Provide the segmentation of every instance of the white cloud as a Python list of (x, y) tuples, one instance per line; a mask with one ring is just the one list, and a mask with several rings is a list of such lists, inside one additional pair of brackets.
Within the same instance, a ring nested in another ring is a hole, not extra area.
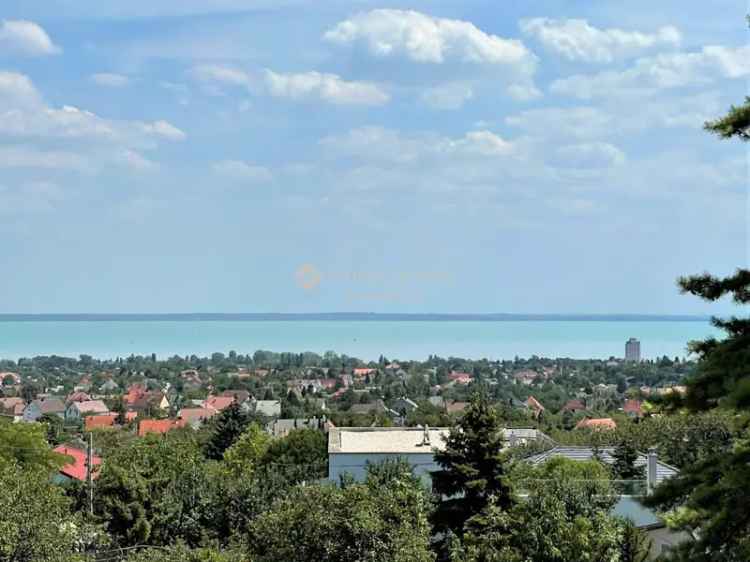
[(512, 84), (505, 89), (508, 95), (514, 99), (521, 101), (527, 101), (539, 98), (542, 94), (539, 89), (532, 84)]
[(532, 74), (536, 64), (536, 58), (519, 40), (502, 38), (482, 31), (470, 22), (459, 20), (433, 17), (419, 12), (388, 9), (380, 9), (356, 15), (338, 24), (324, 34), (324, 40), (341, 45), (362, 43), (372, 55), (379, 57), (404, 56), (415, 62), (437, 64), (450, 61), (490, 64), (503, 64), (517, 66), (525, 73)]
[(313, 71), (304, 73), (290, 74), (280, 74), (266, 69), (265, 76), (266, 84), (268, 91), (272, 96), (288, 98), (293, 100), (316, 99), (336, 104), (349, 105), (383, 105), (389, 101), (390, 96), (378, 86), (372, 83), (365, 82), (347, 81), (334, 74), (326, 74)]
[(588, 138), (603, 135), (612, 134), (616, 125), (613, 116), (600, 108), (583, 106), (568, 108), (551, 107), (526, 110), (505, 118), (505, 123), (526, 132), (543, 138), (556, 137)]
[(637, 55), (645, 50), (657, 47), (674, 47), (680, 45), (681, 33), (674, 26), (665, 26), (652, 33), (622, 30), (617, 28), (601, 29), (592, 26), (584, 19), (564, 19), (534, 18), (520, 22), (523, 32), (534, 37), (548, 49), (557, 53), (572, 61), (608, 63), (620, 59)]
[(190, 72), (194, 78), (201, 82), (208, 83), (217, 83), (234, 86), (240, 86), (250, 88), (253, 83), (251, 76), (246, 72), (240, 69), (224, 65), (216, 64), (205, 64), (193, 67)]
[(456, 110), (461, 108), (468, 101), (474, 97), (473, 87), (469, 84), (461, 82), (451, 82), (453, 83), (442, 84), (428, 89), (422, 93), (421, 100), (431, 108), (439, 110)]
[(369, 82), (351, 81), (344, 80), (338, 75), (313, 71), (298, 73), (278, 73), (267, 69), (260, 75), (226, 65), (212, 64), (195, 66), (190, 72), (193, 77), (203, 84), (209, 94), (221, 94), (220, 86), (242, 87), (256, 94), (264, 93), (272, 96), (296, 100), (319, 100), (330, 103), (345, 105), (382, 105), (388, 102), (390, 95), (377, 85)]
[(120, 88), (126, 86), (130, 83), (130, 79), (126, 76), (114, 73), (96, 73), (91, 76), (91, 80), (95, 83), (100, 86), (115, 88)]
[(54, 44), (49, 36), (42, 27), (31, 21), (19, 20), (3, 20), (0, 24), (0, 56), (4, 53), (27, 55), (32, 56), (51, 55), (60, 53), (61, 49)]
[(163, 119), (155, 122), (142, 124), (142, 128), (147, 134), (161, 137), (173, 141), (181, 141), (188, 137), (184, 132)]
[(82, 155), (68, 151), (58, 151), (42, 150), (28, 146), (14, 146), (0, 146), (0, 168), (32, 168), (56, 170), (69, 170), (81, 172), (92, 172), (91, 166)]
[(611, 144), (603, 142), (591, 142), (564, 146), (556, 149), (556, 154), (558, 158), (558, 164), (563, 167), (570, 168), (589, 169), (606, 168), (624, 165), (626, 158), (625, 154), (618, 148)]
[(0, 71), (0, 107), (8, 108), (11, 107), (34, 107), (41, 104), (41, 97), (34, 86), (32, 82), (27, 76), (13, 72)]
[(735, 48), (719, 46), (706, 46), (700, 52), (667, 54), (638, 59), (632, 67), (623, 71), (607, 71), (591, 75), (580, 74), (554, 81), (550, 88), (555, 93), (569, 95), (582, 99), (627, 94), (649, 94), (661, 89), (676, 88), (710, 83), (719, 78), (740, 78), (750, 75), (750, 46)]
[(232, 179), (252, 182), (257, 183), (265, 183), (273, 180), (273, 175), (268, 168), (261, 166), (253, 165), (243, 161), (235, 160), (224, 160), (213, 165), (213, 171), (218, 174)]
[(373, 126), (354, 129), (343, 135), (334, 135), (321, 139), (320, 144), (330, 155), (401, 164), (422, 163), (429, 160), (440, 159), (449, 156), (459, 156), (483, 159), (490, 157), (505, 157), (513, 155), (515, 147), (512, 143), (489, 131), (483, 130), (467, 132), (464, 136), (456, 138), (447, 137), (429, 133), (408, 136), (394, 130)]
[(123, 149), (115, 155), (115, 161), (133, 170), (141, 172), (157, 169), (158, 165), (138, 152), (130, 149)]
[(164, 120), (149, 122), (108, 120), (88, 111), (71, 106), (56, 108), (46, 105), (30, 79), (24, 75), (16, 73), (0, 72), (0, 101), (4, 102), (0, 112), (0, 135), (15, 137), (29, 137), (103, 140), (117, 144), (150, 148), (158, 138), (174, 141), (186, 139), (185, 133)]

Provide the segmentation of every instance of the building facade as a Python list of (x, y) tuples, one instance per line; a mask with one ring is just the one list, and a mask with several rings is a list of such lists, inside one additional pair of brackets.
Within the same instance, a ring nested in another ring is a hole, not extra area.
[(640, 362), (641, 358), (640, 340), (631, 337), (625, 344), (625, 357), (626, 361)]

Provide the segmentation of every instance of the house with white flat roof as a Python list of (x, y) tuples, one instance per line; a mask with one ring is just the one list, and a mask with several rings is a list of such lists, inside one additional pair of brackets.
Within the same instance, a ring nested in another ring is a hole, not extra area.
[(413, 466), (415, 475), (429, 480), (429, 474), (440, 469), (434, 459), (433, 450), (444, 450), (449, 428), (360, 427), (330, 428), (328, 442), (329, 470), (328, 479), (337, 483), (344, 474), (349, 474), (356, 480), (360, 481), (365, 478), (367, 465), (381, 462), (387, 459), (403, 459)]

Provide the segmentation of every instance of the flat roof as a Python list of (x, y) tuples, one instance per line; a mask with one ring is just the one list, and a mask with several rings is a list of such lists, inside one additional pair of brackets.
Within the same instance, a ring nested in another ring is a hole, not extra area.
[(443, 450), (445, 446), (445, 439), (449, 432), (449, 428), (428, 428), (376, 427), (339, 427), (329, 430), (328, 453), (355, 453), (432, 454), (433, 449)]

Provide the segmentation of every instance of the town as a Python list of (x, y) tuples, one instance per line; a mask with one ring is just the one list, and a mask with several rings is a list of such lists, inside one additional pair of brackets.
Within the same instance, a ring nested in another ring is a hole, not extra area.
[(255, 352), (251, 355), (215, 353), (208, 358), (139, 356), (114, 359), (43, 357), (2, 363), (0, 444), (17, 443), (42, 435), (37, 446), (48, 446), (58, 463), (53, 481), (95, 518), (106, 523), (117, 547), (156, 542), (153, 530), (133, 540), (127, 527), (114, 532), (111, 493), (123, 493), (121, 481), (115, 486), (111, 479), (142, 476), (138, 455), (178, 454), (161, 447), (180, 449), (197, 463), (220, 461), (235, 479), (272, 473), (279, 487), (264, 490), (273, 497), (299, 482), (367, 482), (372, 467), (401, 461), (426, 490), (433, 488), (432, 477), (441, 470), (436, 458), (444, 451), (452, 428), (459, 426), (479, 395), (497, 421), (502, 450), (528, 468), (517, 472), (526, 476), (556, 458), (576, 463), (600, 463), (606, 470), (590, 484), (594, 487), (611, 480), (609, 515), (630, 521), (643, 538), (644, 556), (654, 557), (690, 537), (671, 530), (657, 513), (640, 505), (637, 498), (648, 495), (657, 484), (678, 474), (680, 468), (718, 449), (729, 448), (735, 436), (731, 418), (713, 414), (672, 419), (660, 415), (662, 398), (685, 395), (683, 380), (693, 372), (696, 363), (678, 358), (642, 362), (636, 339), (627, 341), (625, 358), (604, 361), (533, 358), (499, 361), (432, 358), (422, 362), (381, 359), (370, 363), (335, 354)]

